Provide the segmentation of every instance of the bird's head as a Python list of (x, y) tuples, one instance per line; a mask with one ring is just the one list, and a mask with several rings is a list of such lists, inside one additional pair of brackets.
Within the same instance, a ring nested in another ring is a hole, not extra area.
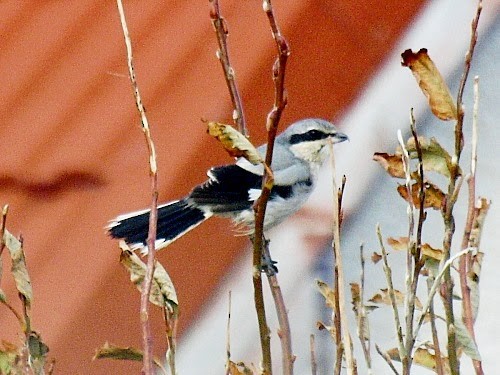
[(291, 125), (280, 135), (281, 141), (288, 145), (290, 150), (297, 158), (313, 163), (322, 164), (325, 160), (329, 153), (329, 144), (339, 143), (349, 139), (346, 135), (338, 131), (332, 123), (322, 119), (303, 119)]

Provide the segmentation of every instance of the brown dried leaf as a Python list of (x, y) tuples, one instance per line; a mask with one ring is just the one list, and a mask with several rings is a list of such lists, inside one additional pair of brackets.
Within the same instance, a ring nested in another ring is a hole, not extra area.
[[(445, 195), (436, 185), (429, 182), (425, 182), (424, 185), (425, 189), (424, 204), (424, 208), (432, 208), (438, 210), (440, 210), (444, 202)], [(417, 208), (420, 203), (419, 199), (420, 183), (416, 183), (411, 186), (411, 191), (413, 203)], [(401, 197), (407, 201), (409, 201), (408, 193), (406, 185), (399, 185), (397, 190)]]
[(387, 243), (395, 250), (400, 251), (405, 251), (408, 249), (409, 239), (408, 237), (402, 237), (396, 238), (390, 237), (387, 239)]
[(208, 133), (219, 141), (230, 155), (234, 157), (244, 157), (250, 162), (255, 165), (262, 163), (263, 161), (261, 156), (256, 149), (246, 137), (230, 125), (214, 122), (207, 122), (208, 129)]
[[(162, 265), (157, 261), (155, 265), (154, 273), (150, 296), (150, 302), (158, 306), (170, 308), (176, 311), (178, 304), (175, 288), (168, 274)], [(131, 280), (136, 286), (139, 291), (141, 291), (143, 282), (146, 274), (147, 266), (136, 254), (129, 250), (122, 247), (122, 252), (120, 256), (120, 263), (129, 271)]]
[(254, 373), (251, 369), (242, 362), (240, 362), (236, 363), (230, 360), (226, 363), (226, 374), (233, 375), (253, 375)]
[(376, 264), (382, 259), (382, 255), (378, 254), (377, 252), (373, 252), (371, 258), (372, 262), (375, 264)]
[(323, 296), (327, 305), (328, 306), (332, 309), (334, 310), (336, 305), (335, 292), (335, 291), (322, 281), (318, 280), (316, 280), (317, 285), (320, 292)]
[[(143, 352), (137, 348), (129, 347), (120, 347), (106, 342), (103, 346), (97, 349), (95, 354), (92, 360), (99, 359), (107, 359), (124, 360), (143, 361)], [(156, 356), (153, 360), (154, 364), (165, 372), (164, 368), (161, 362)]]
[(372, 159), (385, 169), (388, 174), (393, 177), (400, 178), (405, 178), (405, 172), (403, 166), (403, 160), (401, 154), (397, 154), (378, 153), (374, 153), (374, 154)]
[[(391, 301), (389, 291), (386, 287), (385, 289), (380, 289), (380, 292), (376, 293), (369, 301), (376, 304), (380, 304), (391, 305)], [(396, 304), (402, 304), (404, 300), (404, 295), (401, 291), (397, 290), (394, 290), (395, 297), (396, 301)]]
[(360, 309), (362, 301), (361, 302), (360, 289), (360, 285), (357, 283), (350, 283), (351, 289), (351, 302), (353, 306), (353, 311), (357, 314)]
[(426, 243), (423, 243), (421, 247), (421, 251), (422, 255), (428, 258), (431, 258), (438, 261), (441, 261), (443, 257), (443, 250), (441, 249), (434, 248), (430, 245)]
[(421, 48), (416, 54), (409, 49), (402, 53), (402, 65), (410, 68), (420, 88), (428, 100), (431, 110), (435, 116), (442, 120), (448, 120), (457, 119), (457, 109), (448, 87), (434, 63), (430, 58), (425, 48)]

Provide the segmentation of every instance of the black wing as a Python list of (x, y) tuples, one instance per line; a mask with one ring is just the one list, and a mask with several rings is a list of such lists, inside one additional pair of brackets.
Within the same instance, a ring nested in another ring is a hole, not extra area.
[[(249, 193), (252, 190), (261, 190), (262, 182), (262, 176), (253, 173), (235, 164), (212, 168), (209, 172), (210, 179), (206, 182), (194, 188), (188, 198), (198, 205), (202, 205), (209, 206), (214, 213), (224, 213), (241, 211), (252, 207), (254, 201), (252, 198), (258, 197), (258, 192), (254, 192), (251, 197)], [(291, 196), (294, 189), (290, 186), (279, 186), (275, 185), (272, 189), (271, 194), (271, 199), (278, 196), (282, 198), (287, 198)], [(304, 182), (309, 185), (310, 181)]]

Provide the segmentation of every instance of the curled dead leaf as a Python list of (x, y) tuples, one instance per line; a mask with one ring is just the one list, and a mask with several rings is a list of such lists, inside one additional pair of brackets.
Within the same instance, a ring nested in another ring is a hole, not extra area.
[(208, 134), (217, 139), (223, 146), (226, 151), (233, 157), (243, 157), (253, 164), (256, 165), (264, 162), (257, 150), (247, 138), (233, 127), (232, 126), (216, 122), (207, 122)]
[(416, 53), (409, 49), (404, 51), (401, 56), (402, 58), (402, 65), (409, 68), (412, 72), (419, 86), (424, 94), (427, 98), (432, 112), (435, 116), (442, 120), (450, 120), (457, 119), (457, 109), (448, 87), (436, 66), (429, 56), (427, 49), (423, 48)]
[(403, 160), (401, 154), (396, 154), (378, 153), (374, 153), (374, 154), (372, 159), (385, 169), (388, 174), (393, 177), (400, 178), (405, 178), (405, 172), (403, 166)]
[[(429, 182), (424, 182), (424, 208), (432, 208), (438, 210), (440, 210), (444, 203), (445, 195), (436, 185)], [(414, 183), (411, 187), (412, 202), (415, 207), (419, 207), (420, 203), (419, 197), (420, 185), (419, 183)], [(399, 185), (397, 190), (401, 197), (410, 203), (410, 198), (407, 190), (406, 185)]]

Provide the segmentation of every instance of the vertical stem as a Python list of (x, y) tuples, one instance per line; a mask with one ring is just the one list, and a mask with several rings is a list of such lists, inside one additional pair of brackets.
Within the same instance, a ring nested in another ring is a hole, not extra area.
[(146, 116), (135, 74), (133, 61), (132, 46), (126, 21), (123, 5), (121, 0), (117, 0), (118, 9), (127, 52), (127, 63), (137, 109), (141, 119), (142, 127), (149, 153), (149, 161), (151, 184), (151, 207), (149, 221), (149, 229), (147, 241), (148, 251), (147, 269), (141, 292), (141, 300), (140, 315), (144, 352), (142, 373), (150, 375), (154, 374), (153, 359), (153, 340), (149, 318), (149, 299), (154, 271), (155, 261), (155, 246), (157, 226), (157, 203), (158, 199), (157, 170), (156, 153), (154, 144), (152, 139), (148, 120)]

